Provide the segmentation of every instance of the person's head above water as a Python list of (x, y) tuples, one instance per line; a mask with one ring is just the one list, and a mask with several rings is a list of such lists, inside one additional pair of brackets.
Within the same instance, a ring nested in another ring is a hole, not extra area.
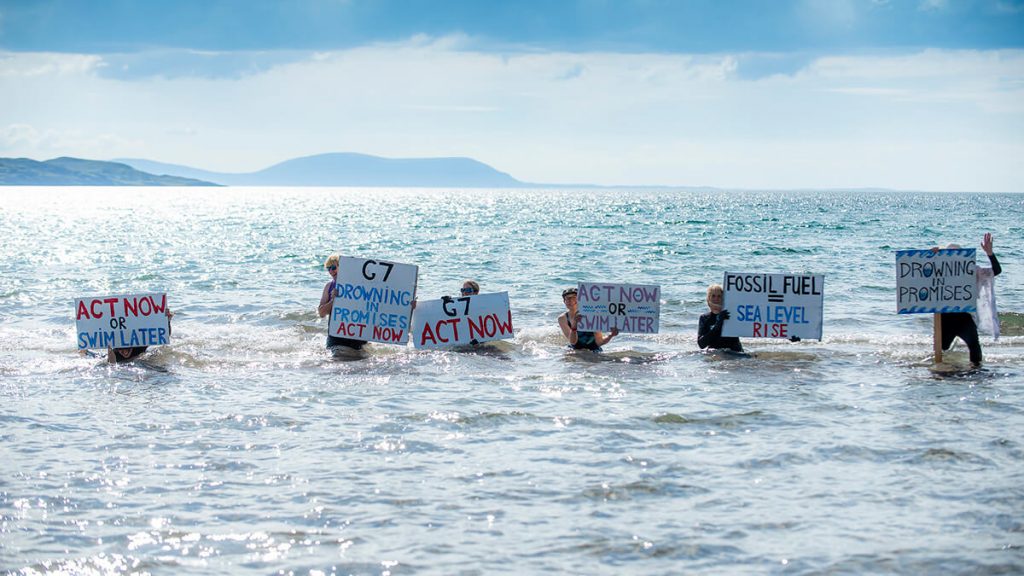
[(471, 280), (466, 280), (461, 288), (460, 293), (464, 296), (478, 295), (480, 292), (480, 288), (479, 284), (475, 281)]
[(721, 284), (712, 284), (707, 289), (707, 303), (709, 308), (713, 313), (717, 313), (722, 310), (724, 290)]
[(328, 271), (332, 278), (336, 278), (339, 262), (339, 258), (338, 254), (331, 254), (327, 259), (324, 264), (324, 268)]
[(577, 302), (577, 288), (572, 287), (566, 289), (562, 291), (562, 295), (563, 301), (568, 309), (571, 309), (575, 307)]

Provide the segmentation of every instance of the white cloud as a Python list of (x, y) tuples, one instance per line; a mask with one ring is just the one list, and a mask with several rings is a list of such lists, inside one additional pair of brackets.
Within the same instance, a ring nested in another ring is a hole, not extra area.
[[(0, 88), (5, 92), (5, 106), (0, 109), (1, 143), (7, 155), (70, 154), (88, 157), (139, 157), (229, 171), (254, 170), (294, 156), (344, 150), (391, 156), (472, 156), (526, 181), (708, 185), (756, 188), (836, 186), (871, 186), (943, 189), (955, 182), (958, 189), (1024, 190), (1024, 176), (1012, 170), (1024, 142), (1024, 51), (930, 51), (888, 56), (817, 58), (798, 72), (745, 80), (736, 72), (741, 56), (601, 53), (489, 53), (456, 48), (473, 44), (469, 38), (420, 39), (280, 60), (246, 76), (113, 79), (99, 74), (102, 59), (86, 56), (0, 54)], [(966, 154), (977, 164), (968, 181), (957, 165)], [(49, 62), (48, 72), (14, 77), (4, 71), (41, 70)]]
[(103, 63), (102, 58), (95, 55), (44, 53), (8, 53), (0, 55), (0, 78), (7, 79), (21, 77), (56, 76), (79, 75), (94, 73)]
[(40, 130), (28, 124), (11, 124), (0, 129), (0, 152), (11, 155), (32, 157), (36, 159), (48, 159), (53, 157), (70, 155), (94, 159), (106, 159), (112, 151), (128, 149), (142, 145), (141, 141), (128, 139), (111, 133), (86, 134), (74, 129), (68, 130), (51, 129)]

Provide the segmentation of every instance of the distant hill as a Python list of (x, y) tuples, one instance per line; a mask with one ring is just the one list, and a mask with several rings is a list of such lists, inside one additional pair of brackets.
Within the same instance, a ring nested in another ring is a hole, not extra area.
[(218, 184), (205, 181), (169, 175), (156, 175), (139, 170), (122, 163), (62, 157), (41, 162), (25, 158), (0, 158), (0, 185), (39, 186), (215, 186)]
[(354, 153), (328, 153), (285, 161), (256, 172), (246, 173), (219, 173), (178, 165), (161, 163), (142, 159), (118, 159), (118, 161), (143, 171), (204, 180), (232, 186), (304, 186), (415, 187), (523, 187), (529, 185), (478, 161), (468, 158), (430, 158), (394, 159)]

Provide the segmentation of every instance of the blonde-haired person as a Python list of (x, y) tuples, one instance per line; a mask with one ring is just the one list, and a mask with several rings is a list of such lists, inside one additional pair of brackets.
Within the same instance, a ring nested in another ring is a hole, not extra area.
[[(338, 254), (331, 254), (324, 263), (324, 267), (331, 277), (331, 280), (325, 284), (318, 308), (318, 315), (322, 318), (330, 314), (333, 307), (339, 262), (340, 259)], [(345, 346), (357, 350), (361, 349), (367, 341), (336, 337), (328, 333), (326, 343), (327, 348), (333, 348), (339, 346)]]
[(737, 352), (743, 352), (742, 345), (738, 337), (722, 337), (723, 322), (730, 317), (730, 311), (723, 309), (724, 288), (719, 284), (712, 284), (707, 288), (706, 299), (709, 310), (700, 317), (698, 332), (698, 344), (700, 348), (725, 349)]

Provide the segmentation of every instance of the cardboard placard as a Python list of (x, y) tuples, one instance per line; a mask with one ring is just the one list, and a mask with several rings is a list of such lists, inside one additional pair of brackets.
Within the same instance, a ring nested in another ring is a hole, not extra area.
[(615, 326), (622, 333), (656, 334), (659, 330), (660, 310), (660, 286), (653, 285), (596, 283), (580, 282), (578, 286), (578, 313), (582, 315), (577, 329), (587, 332), (608, 332)]
[(416, 348), (430, 349), (451, 347), (495, 340), (513, 338), (513, 323), (507, 292), (501, 292), (459, 297), (446, 297), (442, 299), (418, 302), (413, 318), (413, 343)]
[(730, 318), (723, 323), (722, 336), (733, 337), (789, 338), (794, 336), (804, 339), (822, 339), (822, 329), (824, 274), (740, 273), (725, 272), (723, 283), (723, 308), (730, 311)]
[(77, 298), (74, 305), (76, 322), (78, 350), (91, 349), (125, 348), (164, 345), (170, 343), (170, 332), (166, 294), (139, 294)]
[(404, 344), (408, 342), (411, 324), (412, 302), (415, 298), (418, 270), (418, 266), (364, 258), (340, 257), (333, 303), (329, 321), (329, 335), (337, 337), (391, 344)]
[(898, 314), (969, 312), (976, 312), (976, 249), (965, 249), (919, 250), (904, 250), (896, 252), (897, 310)]

